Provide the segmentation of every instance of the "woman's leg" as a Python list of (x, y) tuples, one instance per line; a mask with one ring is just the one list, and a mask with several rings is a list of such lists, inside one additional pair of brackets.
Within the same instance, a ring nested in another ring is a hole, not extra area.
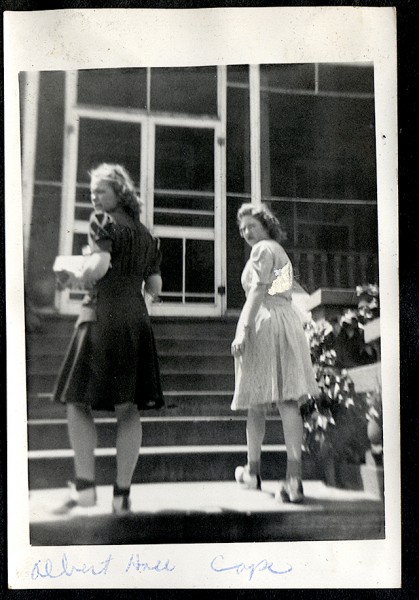
[(94, 483), (95, 477), (95, 462), (94, 453), (97, 443), (97, 435), (91, 408), (83, 404), (69, 403), (67, 406), (68, 427), (70, 442), (75, 454), (75, 474), (77, 480)]
[(125, 404), (115, 406), (117, 421), (117, 436), (116, 440), (117, 460), (117, 473), (116, 484), (121, 489), (129, 489), (134, 471), (137, 463), (142, 440), (142, 427), (137, 406), (132, 403), (123, 403)]
[(292, 477), (297, 477), (301, 478), (302, 470), (302, 452), (303, 430), (303, 422), (299, 406), (296, 401), (286, 401), (279, 404), (279, 410), (282, 421), (287, 452), (287, 478)]
[(64, 504), (53, 510), (54, 514), (67, 515), (75, 506), (90, 507), (96, 504), (95, 473), (95, 463), (94, 452), (97, 442), (97, 436), (93, 416), (90, 407), (83, 404), (69, 403), (67, 407), (68, 430), (71, 445), (74, 451), (75, 477), (75, 484), (70, 483), (69, 498)]
[(249, 473), (253, 475), (259, 475), (260, 471), (261, 455), (262, 444), (264, 439), (266, 426), (266, 406), (260, 405), (248, 409), (247, 426), (246, 430), (248, 454), (248, 459)]
[(260, 475), (261, 459), (261, 449), (265, 433), (266, 413), (266, 407), (263, 405), (251, 408), (248, 411), (246, 434), (247, 438), (247, 465), (237, 467), (235, 473), (235, 478), (238, 483), (243, 484), (249, 489), (261, 489), (261, 479)]
[(283, 425), (284, 434), (287, 453), (287, 465), (286, 480), (284, 484), (278, 491), (275, 499), (287, 502), (298, 503), (303, 502), (304, 496), (302, 481), (302, 451), (303, 429), (303, 422), (298, 403), (294, 401), (287, 401), (279, 404), (279, 409)]

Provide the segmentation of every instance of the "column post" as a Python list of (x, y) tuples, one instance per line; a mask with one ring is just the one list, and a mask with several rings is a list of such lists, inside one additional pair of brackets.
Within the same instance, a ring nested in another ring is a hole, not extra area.
[(261, 167), (260, 163), (261, 149), (260, 145), (261, 133), (260, 110), (260, 76), (259, 65), (249, 65), (250, 109), (250, 138), (251, 160), (251, 194), (252, 204), (259, 207), (261, 203)]
[(36, 150), (38, 119), (39, 77), (39, 72), (27, 72), (21, 80), (20, 92), (23, 98), (22, 151), (22, 184), (23, 206), (23, 244), (24, 254), (25, 274), (27, 273), (30, 239), (34, 190), (35, 172)]

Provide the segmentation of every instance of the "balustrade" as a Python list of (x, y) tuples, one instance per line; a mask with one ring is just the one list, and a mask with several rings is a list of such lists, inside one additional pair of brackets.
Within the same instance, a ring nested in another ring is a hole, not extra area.
[(366, 252), (346, 251), (329, 252), (320, 250), (295, 248), (286, 250), (293, 264), (295, 277), (298, 282), (307, 292), (311, 293), (320, 288), (350, 288), (367, 283), (378, 283), (378, 260), (375, 254)]

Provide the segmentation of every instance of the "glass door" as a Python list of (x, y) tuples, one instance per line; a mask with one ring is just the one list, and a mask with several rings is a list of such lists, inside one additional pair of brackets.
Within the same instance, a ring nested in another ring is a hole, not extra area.
[[(103, 161), (124, 164), (133, 178), (139, 195), (144, 200), (142, 220), (161, 241), (163, 289), (162, 304), (148, 307), (152, 315), (175, 315), (217, 316), (221, 314), (223, 298), (221, 263), (221, 245), (222, 229), (220, 191), (215, 174), (220, 149), (217, 124), (212, 121), (183, 122), (177, 118), (160, 120), (138, 115), (131, 121), (122, 120), (110, 110), (101, 115), (81, 107), (66, 131), (66, 167), (61, 228), (60, 254), (80, 254), (87, 241), (89, 215), (92, 211), (89, 189), (89, 171)], [(57, 306), (62, 314), (77, 314), (84, 291), (66, 291), (57, 293)]]
[[(150, 313), (154, 315), (181, 316), (219, 316), (225, 308), (225, 219), (223, 215), (223, 199), (225, 195), (225, 119), (210, 114), (198, 115), (154, 114), (144, 110), (129, 110), (114, 106), (79, 104), (77, 72), (67, 72), (63, 188), (59, 254), (80, 254), (87, 241), (89, 215), (91, 210), (89, 187), (89, 171), (102, 162), (113, 162), (123, 164), (133, 177), (139, 195), (143, 201), (141, 220), (161, 240), (163, 289), (162, 304), (150, 304)], [(57, 292), (56, 305), (62, 314), (77, 314), (84, 292)]]
[[(78, 255), (82, 253), (82, 249), (88, 242), (88, 223), (92, 208), (90, 197), (90, 180), (89, 171), (103, 162), (123, 164), (132, 176), (139, 196), (144, 200), (145, 192), (145, 162), (146, 156), (143, 150), (146, 138), (146, 126), (144, 118), (137, 117), (132, 121), (122, 120), (110, 110), (101, 115), (81, 107), (73, 117), (71, 124), (67, 124), (65, 146), (66, 155), (61, 225), (60, 254), (68, 255), (73, 254)], [(65, 291), (57, 293), (56, 304), (62, 314), (77, 314), (85, 291)]]
[(221, 213), (220, 192), (217, 186), (216, 169), (218, 150), (217, 124), (208, 121), (174, 118), (155, 118), (150, 126), (149, 151), (149, 182), (147, 194), (150, 200), (150, 208), (148, 214), (148, 226), (160, 240), (162, 253), (162, 273), (163, 283), (162, 304), (149, 306), (152, 315), (179, 315), (216, 316), (221, 314), (223, 297), (221, 266)]

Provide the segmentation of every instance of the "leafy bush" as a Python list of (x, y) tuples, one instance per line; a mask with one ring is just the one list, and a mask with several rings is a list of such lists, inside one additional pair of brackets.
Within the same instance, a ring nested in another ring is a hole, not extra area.
[[(357, 311), (348, 310), (341, 316), (337, 327), (325, 320), (309, 322), (306, 327), (314, 369), (321, 392), (317, 398), (312, 398), (302, 409), (305, 430), (304, 441), (304, 450), (310, 454), (327, 455), (348, 463), (359, 464), (364, 462), (366, 450), (371, 446), (367, 434), (367, 423), (373, 419), (381, 425), (381, 395), (374, 393), (364, 395), (357, 393), (345, 367), (353, 367), (353, 360), (359, 360), (358, 364), (366, 364), (376, 359), (374, 349), (363, 342), (363, 325), (369, 320), (379, 315), (378, 294), (378, 286), (370, 285), (357, 287), (359, 302)], [(340, 346), (345, 346), (345, 339), (353, 339), (356, 334), (356, 346), (352, 343), (353, 353), (345, 355)], [(356, 331), (355, 335), (348, 335), (348, 327)], [(342, 338), (342, 329), (346, 337)]]

